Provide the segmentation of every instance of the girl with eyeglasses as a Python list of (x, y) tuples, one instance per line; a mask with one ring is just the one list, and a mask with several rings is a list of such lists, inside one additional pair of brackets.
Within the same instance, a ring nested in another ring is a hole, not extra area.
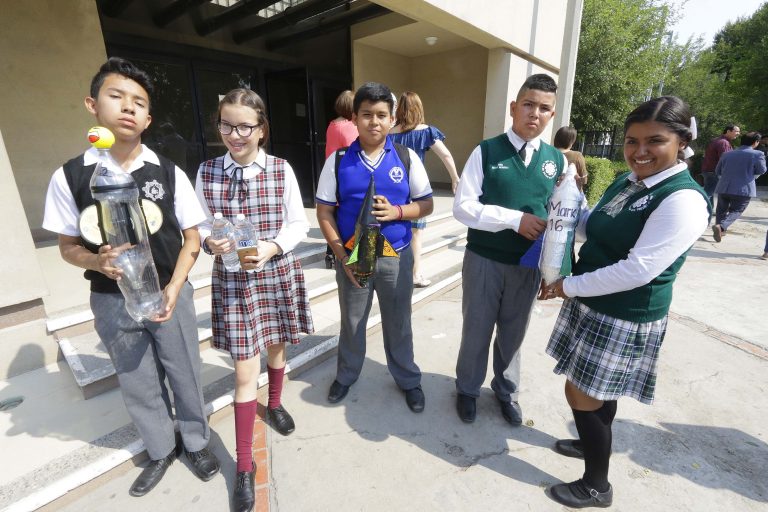
[[(257, 388), (261, 364), (259, 354), (266, 349), (269, 386), (267, 416), (273, 428), (285, 436), (295, 430), (294, 421), (280, 402), (286, 361), (285, 343), (299, 344), (299, 333), (310, 333), (314, 331), (303, 270), (292, 251), (306, 235), (309, 228), (296, 178), (289, 162), (264, 153), (269, 132), (264, 103), (257, 93), (247, 89), (234, 89), (219, 102), (217, 128), (228, 151), (225, 155), (200, 164), (196, 182), (196, 191), (208, 219), (198, 227), (205, 251), (216, 256), (212, 273), (212, 341), (214, 347), (229, 351), (234, 361), (236, 383), (234, 400), (237, 462), (237, 475), (233, 498), (233, 511), (248, 512), (254, 507), (254, 478), (256, 467), (251, 453), (254, 422), (257, 411)], [(220, 255), (235, 249), (226, 238), (217, 240), (211, 238), (212, 217), (214, 212), (221, 212), (225, 218), (232, 220), (241, 212), (254, 225), (258, 240), (258, 255), (245, 257), (246, 262), (239, 271), (226, 271)]]

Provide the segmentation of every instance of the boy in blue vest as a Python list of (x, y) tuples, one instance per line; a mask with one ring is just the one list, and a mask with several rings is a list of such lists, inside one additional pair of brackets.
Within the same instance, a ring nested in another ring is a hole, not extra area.
[(98, 158), (95, 148), (71, 160), (55, 171), (47, 192), (43, 227), (58, 234), (58, 245), (64, 261), (86, 270), (84, 277), (90, 281), (91, 296), (90, 303), (94, 318), (94, 326), (114, 365), (126, 407), (147, 449), (150, 461), (128, 491), (134, 496), (143, 496), (155, 487), (177, 455), (173, 416), (165, 378), (170, 382), (182, 441), (195, 474), (204, 481), (210, 480), (219, 470), (219, 461), (207, 448), (210, 436), (201, 388), (199, 347), (192, 287), (186, 278), (199, 253), (200, 243), (196, 226), (205, 219), (189, 179), (178, 167), (141, 144), (141, 134), (150, 124), (150, 99), (153, 87), (148, 75), (128, 61), (113, 57), (106, 62), (92, 80), (90, 94), (85, 100), (87, 110), (116, 136), (110, 155), (137, 182), (144, 211), (158, 211), (159, 228), (150, 235), (150, 245), (164, 294), (165, 312), (154, 320), (138, 323), (129, 316), (116, 281), (123, 273), (112, 262), (117, 253), (99, 240), (87, 240), (88, 229), (81, 231), (80, 214), (95, 205), (88, 185)]
[(509, 107), (514, 126), (505, 133), (482, 142), (471, 154), (464, 168), (456, 193), (453, 210), (455, 217), (469, 228), (462, 273), (463, 296), (462, 301), (463, 323), (461, 344), (456, 368), (457, 412), (462, 420), (469, 423), (475, 420), (477, 398), (486, 375), (490, 340), (496, 327), (496, 335), (493, 347), (493, 379), (491, 385), (505, 420), (515, 426), (522, 424), (522, 412), (518, 402), (520, 371), (520, 349), (528, 324), (533, 303), (541, 281), (534, 241), (542, 234), (546, 226), (546, 204), (560, 175), (567, 164), (562, 153), (539, 138), (554, 115), (557, 85), (552, 78), (542, 73), (527, 78)]
[[(339, 152), (332, 154), (326, 161), (319, 180), (316, 201), (319, 225), (338, 262), (336, 269), (341, 318), (338, 352), (337, 376), (329, 390), (328, 401), (335, 404), (343, 400), (361, 372), (365, 355), (367, 318), (370, 312), (374, 290), (379, 300), (384, 344), (388, 368), (398, 386), (404, 391), (407, 405), (414, 412), (424, 411), (425, 399), (421, 386), (421, 371), (414, 361), (411, 319), (411, 303), (413, 283), (413, 258), (410, 246), (412, 220), (429, 215), (433, 209), (432, 192), (425, 168), (416, 154), (408, 149), (409, 165), (398, 155), (404, 148), (397, 148), (387, 137), (393, 123), (393, 97), (389, 88), (382, 84), (370, 82), (359, 88), (353, 100), (353, 119), (360, 135), (342, 155), (337, 170), (336, 159)], [(373, 215), (381, 222), (381, 231), (400, 257), (378, 257), (374, 274), (362, 288), (354, 275), (345, 244), (354, 234), (356, 220), (366, 193), (372, 175), (376, 190)]]

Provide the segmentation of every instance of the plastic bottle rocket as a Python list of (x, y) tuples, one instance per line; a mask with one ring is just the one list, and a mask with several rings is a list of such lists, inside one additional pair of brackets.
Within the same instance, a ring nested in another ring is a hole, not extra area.
[(576, 167), (570, 163), (560, 184), (556, 186), (548, 203), (548, 213), (547, 226), (544, 233), (544, 239), (539, 262), (539, 268), (546, 285), (550, 285), (558, 279), (571, 273), (571, 252), (573, 247), (575, 230), (578, 222), (583, 196), (575, 181)]
[(151, 252), (146, 222), (138, 201), (139, 195), (138, 187), (131, 175), (121, 169), (112, 159), (109, 151), (114, 141), (114, 136), (108, 129), (101, 127), (92, 127), (88, 133), (89, 142), (98, 150), (99, 158), (90, 181), (90, 189), (96, 204), (102, 240), (120, 254), (113, 261), (114, 266), (120, 268), (123, 273), (118, 285), (125, 299), (125, 307), (130, 316), (139, 322), (151, 319), (164, 312), (164, 303), (157, 272)]
[(215, 240), (228, 239), (232, 247), (230, 251), (221, 255), (222, 262), (226, 270), (232, 272), (241, 270), (240, 262), (237, 251), (237, 242), (235, 236), (235, 230), (233, 225), (228, 219), (224, 218), (221, 212), (214, 213), (211, 238)]
[[(238, 214), (234, 224), (235, 236), (237, 243), (237, 253), (241, 267), (246, 264), (245, 257), (258, 255), (258, 241), (256, 237), (255, 228), (245, 216), (244, 214)], [(259, 271), (256, 268), (247, 270), (248, 273), (253, 273)]]

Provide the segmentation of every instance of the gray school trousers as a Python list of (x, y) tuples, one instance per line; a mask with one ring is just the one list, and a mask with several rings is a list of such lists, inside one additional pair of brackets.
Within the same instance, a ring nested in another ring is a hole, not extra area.
[(346, 275), (340, 263), (336, 265), (336, 279), (338, 286), (341, 322), (338, 350), (337, 375), (335, 380), (344, 385), (352, 385), (359, 376), (364, 363), (366, 347), (366, 325), (372, 305), (374, 290), (378, 298), (382, 321), (383, 342), (388, 368), (396, 383), (404, 391), (420, 385), (421, 371), (414, 361), (412, 328), (411, 323), (411, 302), (413, 290), (413, 257), (411, 248), (407, 247), (399, 253), (400, 257), (378, 257), (375, 273), (364, 288), (360, 289), (354, 287)]
[(462, 336), (456, 369), (456, 385), (458, 393), (477, 398), (487, 373), (489, 347), (495, 326), (496, 334), (493, 346), (493, 366), (494, 376), (491, 386), (499, 400), (506, 402), (518, 400), (520, 376), (520, 350), (528, 325), (533, 304), (540, 285), (540, 273), (538, 269), (496, 262), (466, 249), (463, 262), (462, 277), (462, 309), (463, 317)]
[(164, 458), (175, 448), (176, 444), (170, 396), (164, 380), (167, 376), (173, 395), (177, 418), (183, 443), (187, 451), (197, 451), (206, 447), (211, 436), (205, 412), (200, 375), (200, 356), (192, 287), (188, 281), (182, 287), (172, 317), (164, 323), (147, 322), (141, 324), (132, 319), (125, 309), (123, 295), (118, 293), (91, 293), (90, 304), (94, 315), (95, 329), (106, 347), (116, 371), (125, 405), (153, 461)]

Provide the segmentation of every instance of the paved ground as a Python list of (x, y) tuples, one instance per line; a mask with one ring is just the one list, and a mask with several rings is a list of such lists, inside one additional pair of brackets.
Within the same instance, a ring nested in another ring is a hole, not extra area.
[[(424, 414), (411, 414), (386, 369), (379, 331), (371, 332), (365, 369), (345, 401), (333, 407), (324, 400), (335, 373), (335, 357), (295, 377), (285, 386), (284, 403), (297, 420), (297, 432), (286, 438), (268, 430), (271, 511), (452, 511), (565, 510), (545, 496), (547, 485), (577, 478), (583, 470), (581, 461), (561, 457), (550, 449), (556, 439), (575, 435), (572, 418), (562, 394), (563, 378), (550, 372), (554, 362), (543, 352), (557, 314), (557, 301), (538, 305), (523, 348), (522, 404), (526, 425), (513, 429), (502, 420), (492, 394), (487, 387), (479, 401), (478, 419), (472, 426), (461, 423), (454, 411), (454, 372), (461, 322), (460, 285), (414, 310), (416, 359), (423, 371), (427, 405)], [(694, 510), (763, 511), (768, 509), (768, 426), (768, 351), (759, 348), (768, 344), (763, 292), (768, 284), (768, 261), (759, 260), (768, 223), (768, 203), (755, 201), (721, 244), (714, 244), (708, 231), (697, 243), (675, 289), (673, 312), (661, 355), (656, 404), (647, 407), (627, 398), (619, 401), (610, 478), (615, 488), (614, 511)], [(198, 482), (183, 464), (174, 464), (159, 488), (140, 500), (127, 496), (127, 488), (140, 469), (135, 468), (90, 492), (65, 510), (190, 510), (227, 511), (232, 482), (233, 425), (230, 417), (215, 424), (214, 448), (224, 460), (224, 474), (205, 484)]]

